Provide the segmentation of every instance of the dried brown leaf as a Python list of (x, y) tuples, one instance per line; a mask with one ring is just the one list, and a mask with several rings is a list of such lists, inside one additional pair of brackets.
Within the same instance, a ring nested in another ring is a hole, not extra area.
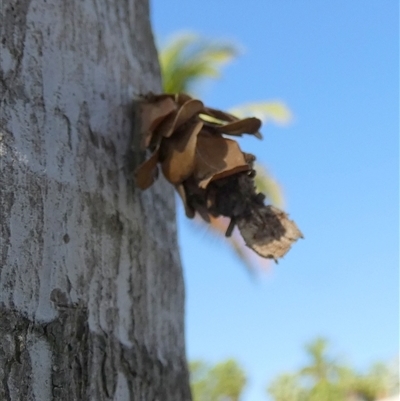
[(175, 94), (164, 93), (160, 94), (155, 94), (151, 92), (150, 93), (142, 97), (147, 100), (145, 101), (152, 103), (150, 102), (154, 102), (162, 100), (168, 98), (175, 100)]
[(216, 128), (217, 132), (226, 134), (231, 135), (241, 135), (245, 133), (253, 134), (260, 139), (262, 138), (260, 133), (258, 131), (262, 125), (261, 120), (253, 117), (250, 117), (221, 126)]
[(289, 250), (291, 246), (295, 241), (303, 236), (295, 223), (289, 219), (286, 213), (270, 205), (261, 207), (255, 210), (251, 214), (236, 219), (236, 223), (247, 246), (252, 249), (261, 256), (266, 258), (277, 259), (284, 256)]
[(156, 131), (156, 135), (168, 138), (181, 126), (201, 111), (203, 107), (203, 103), (198, 100), (193, 99), (186, 102), (176, 111), (163, 120)]
[(141, 104), (141, 124), (142, 146), (143, 150), (148, 147), (150, 143), (152, 138), (153, 132), (161, 122), (165, 118), (173, 112), (177, 110), (177, 106), (171, 97), (164, 97), (152, 102), (145, 102)]
[(219, 217), (224, 216), (231, 220), (225, 234), (230, 237), (236, 224), (243, 238), (248, 247), (264, 258), (278, 259), (286, 254), (293, 243), (302, 235), (294, 222), (281, 210), (264, 204), (265, 195), (256, 191), (253, 166), (255, 156), (243, 153), (236, 141), (225, 138), (224, 134), (238, 136), (247, 133), (262, 138), (258, 131), (262, 122), (256, 118), (239, 119), (231, 114), (204, 106), (202, 102), (184, 94), (167, 94), (157, 95), (149, 94), (141, 107), (143, 146), (156, 149), (149, 158), (136, 169), (135, 174), (137, 186), (144, 190), (153, 184), (158, 172), (157, 163), (160, 162), (164, 175), (173, 185), (182, 199), (187, 217), (193, 218), (196, 213), (209, 223)]
[(184, 206), (186, 216), (189, 218), (193, 218), (195, 216), (195, 212), (193, 208), (189, 205), (187, 201), (187, 197), (185, 189), (183, 185), (184, 184), (179, 184), (174, 186), (179, 195), (181, 199)]
[(182, 106), (182, 105), (190, 100), (192, 100), (192, 97), (184, 93), (180, 93), (175, 95), (175, 100), (178, 104), (178, 105)]
[(137, 167), (134, 173), (136, 184), (142, 190), (146, 189), (152, 185), (157, 177), (158, 170), (157, 165), (159, 158), (159, 148), (147, 160)]
[(197, 137), (202, 127), (203, 123), (199, 121), (189, 125), (179, 132), (169, 138), (164, 138), (161, 145), (161, 150), (163, 159), (162, 164), (162, 170), (165, 177), (173, 184), (180, 184), (193, 173), (195, 165), (195, 158)]
[(202, 204), (195, 201), (192, 203), (194, 203), (195, 209), (198, 214), (205, 222), (210, 223), (210, 216), (206, 207)]
[(237, 142), (220, 136), (215, 136), (201, 131), (197, 139), (194, 176), (201, 188), (205, 188), (211, 180), (225, 177), (238, 172), (249, 170), (249, 166), (246, 162), (244, 155)]

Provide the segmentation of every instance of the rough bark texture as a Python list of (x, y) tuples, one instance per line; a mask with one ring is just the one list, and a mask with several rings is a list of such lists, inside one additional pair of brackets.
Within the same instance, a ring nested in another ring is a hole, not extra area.
[[(43, 0), (3, 0), (1, 4), (0, 113), (0, 218), (1, 225), (0, 264), (0, 400), (97, 400), (154, 400), (171, 401), (190, 400), (183, 334), (183, 311), (184, 291), (180, 261), (177, 250), (173, 190), (163, 179), (143, 194), (134, 187), (131, 172), (126, 159), (131, 142), (137, 143), (133, 98), (141, 93), (160, 91), (159, 69), (148, 17), (147, 0), (74, 0), (54, 2)], [(129, 159), (137, 164), (141, 156), (135, 147)]]

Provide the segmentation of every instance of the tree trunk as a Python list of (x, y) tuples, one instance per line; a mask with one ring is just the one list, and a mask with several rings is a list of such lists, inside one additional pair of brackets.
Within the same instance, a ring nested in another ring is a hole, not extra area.
[(137, 163), (142, 155), (135, 144), (139, 142), (133, 99), (142, 93), (161, 91), (160, 74), (148, 16), (147, 0), (72, 0), (55, 2), (43, 0), (3, 0), (1, 7), (0, 112), (0, 218), (1, 225), (0, 265), (0, 400), (63, 400), (150, 400), (171, 401), (190, 400), (183, 331), (184, 286), (177, 247), (173, 190), (163, 179), (143, 194), (133, 186), (131, 165)]

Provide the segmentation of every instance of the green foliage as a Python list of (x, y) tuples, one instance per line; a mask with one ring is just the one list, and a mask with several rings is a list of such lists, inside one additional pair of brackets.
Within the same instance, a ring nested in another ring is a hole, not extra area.
[[(160, 51), (159, 58), (161, 69), (164, 93), (179, 93), (183, 92), (193, 95), (194, 87), (207, 78), (215, 79), (220, 77), (222, 67), (238, 56), (238, 47), (232, 43), (225, 43), (219, 40), (215, 41), (203, 38), (198, 35), (191, 33), (184, 33), (175, 36), (167, 42), (166, 46)], [(232, 108), (230, 112), (240, 118), (250, 116), (254, 116), (260, 119), (265, 123), (271, 121), (278, 124), (286, 124), (291, 121), (292, 117), (291, 113), (287, 106), (282, 102), (276, 101), (263, 101), (248, 103)]]
[(296, 401), (305, 400), (306, 395), (304, 390), (300, 384), (300, 379), (298, 375), (294, 374), (283, 374), (275, 379), (268, 388), (268, 393), (272, 396), (275, 401)]
[(262, 165), (256, 163), (255, 166), (256, 174), (255, 179), (255, 183), (258, 191), (263, 193), (267, 195), (268, 200), (274, 205), (278, 207), (283, 207), (284, 203), (284, 200), (281, 188), (275, 179), (268, 172), (266, 168)]
[[(360, 373), (350, 366), (340, 364), (334, 359), (329, 356), (329, 344), (327, 340), (322, 338), (318, 338), (304, 347), (309, 359), (307, 365), (295, 372), (280, 375), (271, 382), (267, 390), (274, 401), (375, 401), (399, 393), (398, 361), (392, 365), (380, 363), (375, 364), (365, 373)], [(194, 361), (190, 363), (190, 377), (193, 401), (239, 401), (246, 383), (246, 374), (235, 360), (230, 359), (211, 366), (202, 361)]]
[(367, 373), (362, 374), (348, 366), (338, 363), (328, 355), (328, 343), (326, 339), (318, 338), (305, 346), (305, 350), (309, 358), (309, 363), (297, 372), (278, 376), (267, 389), (274, 401), (347, 401), (351, 400), (360, 401), (374, 401), (399, 392), (398, 381), (392, 379), (396, 376), (388, 365), (380, 363), (373, 365)]
[(346, 401), (345, 393), (335, 384), (327, 381), (321, 381), (314, 385), (309, 391), (306, 397), (306, 401)]
[(219, 41), (210, 41), (193, 34), (187, 33), (175, 36), (164, 48), (160, 53), (160, 62), (162, 74), (164, 92), (169, 93), (180, 93), (182, 92), (190, 94), (194, 85), (206, 78), (219, 78), (221, 67), (233, 59), (237, 54), (237, 50), (235, 46), (231, 44), (223, 43)]
[(328, 345), (328, 341), (323, 338), (318, 338), (305, 346), (305, 348), (310, 360), (310, 364), (301, 370), (301, 375), (310, 377), (314, 383), (329, 382), (337, 372), (337, 367), (334, 362), (328, 357), (327, 353)]
[(283, 103), (278, 101), (270, 101), (268, 102), (261, 102), (249, 103), (238, 106), (231, 108), (229, 112), (237, 117), (242, 118), (249, 116), (253, 116), (258, 118), (265, 123), (271, 121), (278, 124), (284, 125), (291, 121), (292, 115), (290, 111), (287, 106)]
[(219, 363), (214, 366), (209, 366), (202, 361), (192, 361), (189, 366), (190, 370), (191, 385), (193, 401), (238, 401), (246, 383), (246, 378), (244, 372), (235, 360), (229, 358), (229, 360)]
[(389, 367), (382, 363), (375, 363), (371, 368), (366, 375), (359, 377), (355, 384), (354, 388), (357, 392), (363, 396), (366, 401), (373, 401), (379, 398), (383, 398), (389, 394), (391, 385), (391, 376)]

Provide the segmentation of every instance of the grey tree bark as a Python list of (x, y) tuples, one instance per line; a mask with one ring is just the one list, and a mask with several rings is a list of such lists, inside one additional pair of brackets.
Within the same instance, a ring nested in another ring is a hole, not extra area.
[(190, 400), (183, 330), (184, 289), (180, 261), (177, 249), (173, 191), (163, 179), (143, 194), (134, 187), (128, 161), (135, 163), (142, 156), (135, 144), (129, 153), (131, 143), (139, 142), (133, 99), (142, 93), (161, 91), (160, 74), (149, 21), (147, 0), (72, 0), (55, 2), (43, 0), (1, 0), (0, 115), (0, 220), (1, 224), (0, 287), (0, 400), (75, 400), (154, 400), (171, 401)]

